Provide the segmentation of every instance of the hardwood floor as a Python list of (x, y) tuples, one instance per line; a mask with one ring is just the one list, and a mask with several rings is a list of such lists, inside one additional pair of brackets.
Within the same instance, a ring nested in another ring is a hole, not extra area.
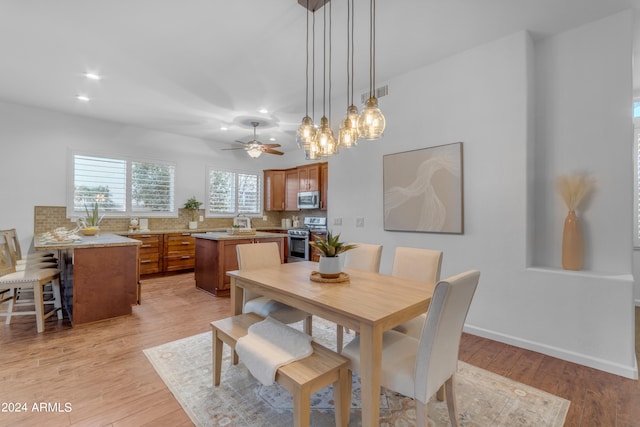
[[(0, 324), (0, 347), (2, 354), (0, 369), (0, 426), (172, 426), (193, 425), (143, 354), (143, 349), (210, 330), (209, 322), (229, 315), (229, 298), (217, 298), (195, 289), (193, 273), (143, 280), (142, 305), (135, 307), (133, 315), (73, 328), (65, 321), (48, 320), (44, 334), (35, 334), (35, 320), (27, 316), (16, 318), (10, 326)], [(566, 398), (572, 402), (565, 426), (613, 426), (628, 427), (640, 425), (640, 382), (631, 380), (536, 353), (466, 334), (462, 338), (460, 359), (477, 366)], [(17, 403), (22, 410), (24, 402), (27, 406), (24, 412), (15, 412)], [(640, 316), (637, 309), (637, 323)]]

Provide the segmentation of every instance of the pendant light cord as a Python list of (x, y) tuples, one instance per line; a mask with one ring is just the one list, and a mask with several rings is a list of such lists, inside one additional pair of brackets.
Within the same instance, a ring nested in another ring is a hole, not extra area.
[(355, 74), (354, 67), (354, 0), (348, 0), (349, 4), (349, 10), (348, 12), (350, 16), (351, 26), (350, 32), (351, 38), (350, 44), (351, 58), (351, 76), (349, 82), (351, 86), (350, 97), (351, 95), (350, 105), (354, 105), (354, 78)]
[(306, 15), (306, 59), (305, 80), (305, 117), (308, 117), (309, 95), (309, 0), (307, 0), (306, 3), (307, 8)]
[(314, 122), (315, 120), (315, 55), (316, 57), (315, 48), (315, 12), (314, 10), (312, 22), (313, 27), (312, 32), (313, 35), (312, 40), (312, 79), (313, 83), (312, 88), (312, 114)]
[(374, 92), (375, 70), (375, 65), (374, 67), (375, 59), (375, 0), (370, 0), (370, 98), (373, 97)]
[(332, 83), (331, 79), (332, 63), (332, 6), (333, 2), (329, 1), (329, 57), (328, 66), (329, 70), (328, 83), (328, 116), (329, 122), (331, 119), (331, 103)]

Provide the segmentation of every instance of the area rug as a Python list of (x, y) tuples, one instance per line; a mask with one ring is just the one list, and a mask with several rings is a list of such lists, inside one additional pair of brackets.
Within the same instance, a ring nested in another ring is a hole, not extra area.
[[(292, 402), (290, 394), (277, 384), (265, 387), (255, 379), (241, 362), (235, 366), (231, 364), (229, 348), (224, 345), (221, 384), (217, 387), (212, 387), (211, 357), (211, 333), (204, 333), (144, 350), (146, 356), (196, 426), (206, 426), (279, 427), (293, 425)], [(559, 427), (563, 425), (570, 401), (491, 373), (460, 361), (456, 382), (458, 418), (461, 426), (510, 426)], [(415, 425), (415, 406), (413, 400), (382, 388), (381, 393), (380, 426), (406, 427)], [(311, 426), (335, 426), (331, 387), (312, 395)], [(314, 316), (313, 335), (316, 340), (327, 347), (335, 349), (335, 325)], [(430, 425), (434, 427), (450, 426), (446, 404), (433, 399), (428, 405)], [(361, 426), (360, 397), (360, 382), (358, 376), (354, 374), (350, 426)], [(345, 333), (345, 342), (354, 336)], [(302, 329), (300, 323), (293, 326)]]

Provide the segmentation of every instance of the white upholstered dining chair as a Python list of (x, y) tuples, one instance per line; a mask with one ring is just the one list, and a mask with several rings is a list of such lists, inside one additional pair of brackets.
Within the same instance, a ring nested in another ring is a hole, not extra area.
[[(420, 281), (430, 284), (436, 284), (440, 279), (443, 251), (420, 248), (400, 247), (396, 247), (393, 262), (391, 275), (407, 279)], [(407, 334), (415, 338), (419, 337), (427, 314), (422, 314), (402, 324), (395, 327), (394, 330)]]
[[(379, 272), (380, 263), (383, 246), (381, 245), (358, 243), (351, 243), (357, 246), (356, 247), (344, 253), (344, 269), (349, 269), (374, 272)], [(341, 325), (337, 325), (336, 334), (336, 344), (337, 352), (340, 353), (343, 347), (344, 335), (344, 327)]]
[[(312, 334), (312, 315), (303, 311), (277, 301), (268, 298), (245, 289), (244, 292), (243, 309), (243, 313), (252, 312), (264, 317), (270, 316), (275, 319), (285, 324), (289, 324), (304, 320), (304, 332), (310, 335)], [(267, 243), (241, 244), (236, 246), (238, 265), (240, 270), (250, 270), (268, 267), (281, 264), (282, 263), (280, 251), (278, 244), (274, 242)]]
[[(479, 278), (480, 272), (473, 270), (452, 277), (438, 283), (434, 291), (424, 326), (418, 339), (392, 330), (383, 333), (381, 385), (386, 388), (415, 399), (417, 426), (422, 427), (428, 426), (427, 415), (427, 402), (444, 384), (450, 421), (453, 426), (458, 426), (454, 381), (457, 368), (459, 348), (462, 330)], [(351, 370), (357, 373), (360, 367), (360, 342), (358, 336), (343, 348), (342, 355), (351, 360)]]

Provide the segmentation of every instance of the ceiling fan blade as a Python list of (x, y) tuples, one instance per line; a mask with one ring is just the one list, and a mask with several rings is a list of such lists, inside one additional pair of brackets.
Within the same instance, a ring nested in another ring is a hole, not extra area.
[(279, 155), (283, 155), (284, 153), (280, 151), (271, 149), (272, 148), (264, 148), (261, 150), (265, 153)]
[(236, 140), (233, 142), (243, 144), (243, 145), (247, 145), (251, 143), (252, 141), (247, 142), (247, 141)]
[(246, 150), (246, 148), (244, 147), (239, 147), (235, 148), (223, 148), (220, 150)]
[(263, 147), (268, 148), (277, 148), (282, 146), (279, 144), (275, 144), (275, 143), (273, 144), (262, 144)]

